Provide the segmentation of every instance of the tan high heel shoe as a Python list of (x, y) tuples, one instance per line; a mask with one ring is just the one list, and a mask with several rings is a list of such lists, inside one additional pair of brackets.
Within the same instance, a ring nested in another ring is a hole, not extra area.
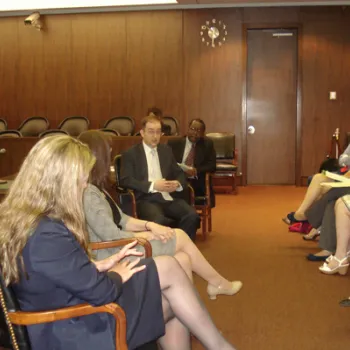
[(347, 271), (349, 267), (348, 258), (347, 256), (341, 260), (340, 261), (337, 257), (333, 256), (334, 257), (330, 260), (332, 261), (336, 260), (335, 261), (339, 264), (333, 268), (328, 267), (328, 263), (324, 263), (323, 265), (319, 267), (319, 270), (324, 273), (329, 275), (338, 273), (341, 275), (346, 275)]
[(228, 289), (225, 289), (220, 286), (216, 287), (210, 284), (208, 284), (207, 288), (207, 292), (210, 299), (212, 300), (216, 300), (218, 294), (219, 295), (233, 295), (239, 292), (243, 285), (241, 281), (235, 281), (231, 282), (232, 287)]

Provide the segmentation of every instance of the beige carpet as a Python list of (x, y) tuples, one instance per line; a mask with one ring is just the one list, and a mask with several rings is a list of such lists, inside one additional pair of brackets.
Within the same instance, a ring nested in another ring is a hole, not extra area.
[[(314, 253), (318, 251), (317, 243), (303, 241), (300, 234), (288, 232), (287, 226), (280, 220), (286, 213), (296, 208), (306, 188), (268, 186), (270, 187), (252, 187), (240, 188), (239, 195), (217, 195), (217, 207), (213, 213), (213, 232), (205, 242), (198, 241), (198, 246), (214, 267), (231, 279), (240, 279), (244, 285), (240, 293), (235, 296), (221, 296), (215, 301), (208, 300), (205, 290), (206, 284), (199, 278), (195, 278), (195, 283), (217, 326), (230, 341), (240, 350), (350, 350), (350, 308), (342, 308), (338, 306), (339, 300), (350, 295), (350, 270), (347, 276), (327, 276), (318, 271), (319, 263), (308, 262), (305, 257), (309, 252)], [(195, 350), (203, 349), (195, 340), (194, 345)]]

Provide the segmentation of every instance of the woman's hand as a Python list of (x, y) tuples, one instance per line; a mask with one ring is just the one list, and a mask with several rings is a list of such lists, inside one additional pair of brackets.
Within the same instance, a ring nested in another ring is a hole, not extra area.
[(154, 235), (155, 239), (161, 240), (164, 243), (168, 241), (170, 239), (175, 236), (175, 230), (169, 227), (163, 226), (153, 222), (151, 222), (147, 225), (150, 230), (150, 232)]
[(96, 262), (95, 263), (97, 269), (101, 272), (109, 270), (120, 261), (125, 257), (130, 256), (143, 256), (143, 252), (139, 252), (135, 249), (131, 249), (138, 243), (137, 240), (134, 241), (126, 245), (117, 253), (103, 260)]
[(143, 265), (135, 267), (140, 261), (140, 258), (139, 258), (132, 262), (131, 262), (127, 260), (120, 263), (119, 263), (109, 270), (117, 273), (121, 276), (122, 280), (123, 283), (127, 282), (133, 275), (145, 269), (146, 267), (147, 266)]

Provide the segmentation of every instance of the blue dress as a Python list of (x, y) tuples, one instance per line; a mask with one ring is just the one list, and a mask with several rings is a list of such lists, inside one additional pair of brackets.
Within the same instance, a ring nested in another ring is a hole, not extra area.
[[(146, 269), (136, 274), (127, 282), (123, 284), (119, 275), (113, 272), (101, 273), (96, 268), (73, 235), (61, 221), (54, 220), (46, 217), (41, 220), (35, 231), (31, 236), (23, 250), (24, 268), (19, 283), (12, 285), (15, 294), (23, 311), (34, 311), (49, 310), (86, 303), (96, 306), (114, 302), (118, 303), (124, 309), (127, 319), (127, 341), (130, 350), (134, 349), (143, 344), (158, 338), (164, 334), (165, 328), (162, 310), (160, 285), (155, 262), (151, 259), (146, 259), (141, 263), (146, 265)], [(94, 314), (61, 321), (30, 326), (27, 327), (33, 350), (115, 350), (115, 325), (114, 318), (108, 314)]]

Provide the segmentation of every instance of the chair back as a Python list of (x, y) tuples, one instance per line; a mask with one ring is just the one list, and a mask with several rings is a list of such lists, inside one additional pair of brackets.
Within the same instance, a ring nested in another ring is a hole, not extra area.
[(7, 129), (7, 124), (6, 120), (2, 119), (0, 119), (0, 131), (6, 131)]
[(173, 117), (169, 116), (165, 116), (163, 117), (162, 118), (162, 123), (170, 127), (170, 136), (175, 136), (179, 135), (179, 123), (177, 119)]
[(116, 130), (106, 128), (103, 128), (99, 130), (110, 136), (121, 136), (119, 132)]
[(78, 136), (83, 132), (89, 129), (89, 123), (90, 125), (89, 119), (83, 116), (72, 116), (64, 119), (60, 124), (58, 128), (58, 129), (66, 131), (70, 136)]
[(105, 123), (104, 128), (107, 129), (111, 129), (115, 130), (122, 136), (130, 136), (134, 134), (135, 130), (135, 122), (132, 116), (119, 116), (118, 117), (114, 117), (110, 119)]
[(57, 135), (59, 134), (68, 135), (68, 132), (64, 131), (66, 130), (54, 129), (50, 129), (52, 130), (47, 130), (41, 133), (39, 136), (41, 138), (49, 136)]
[(23, 122), (17, 130), (21, 132), (22, 136), (28, 136), (36, 137), (40, 136), (38, 135), (43, 132), (49, 128), (49, 123), (47, 119), (43, 117), (36, 116), (28, 118)]
[(7, 130), (5, 131), (0, 131), (0, 139), (1, 137), (4, 138), (17, 138), (22, 137), (21, 131), (20, 133), (18, 130)]
[(13, 292), (11, 287), (6, 286), (3, 279), (2, 274), (0, 274), (0, 301), (1, 305), (0, 324), (1, 329), (0, 346), (16, 350), (31, 350), (30, 342), (27, 331), (25, 326), (21, 326), (13, 324), (9, 321), (8, 313), (20, 310), (18, 302)]
[(120, 186), (120, 182), (121, 164), (122, 156), (123, 155), (119, 154), (115, 156), (114, 159), (113, 163), (114, 163), (115, 176), (116, 180), (116, 186), (118, 187)]
[(212, 140), (214, 145), (214, 148), (216, 152), (216, 159), (224, 159), (231, 160), (235, 158), (235, 134), (231, 133), (221, 133), (218, 132), (214, 133), (209, 133), (205, 135)]

